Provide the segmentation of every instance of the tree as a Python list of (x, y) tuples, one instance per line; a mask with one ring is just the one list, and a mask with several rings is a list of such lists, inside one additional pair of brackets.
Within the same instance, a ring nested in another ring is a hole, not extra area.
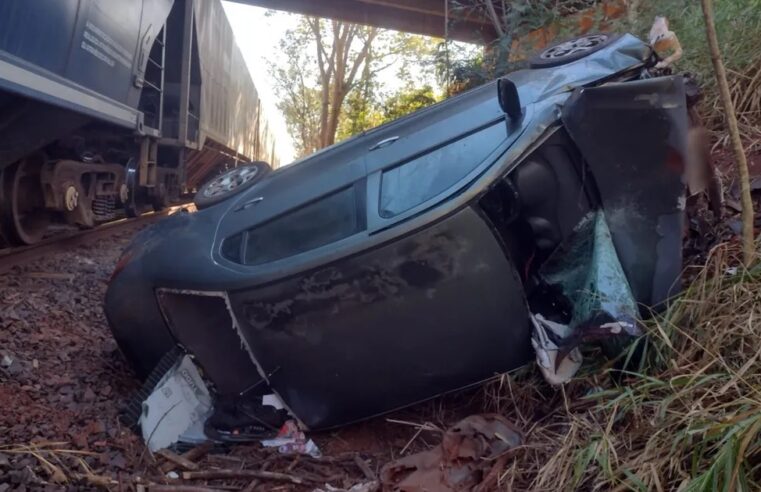
[(394, 120), (435, 103), (440, 99), (431, 85), (418, 86), (409, 84), (404, 87), (388, 94), (376, 92), (375, 96), (359, 91), (352, 93), (348, 99), (345, 110), (345, 115), (338, 129), (338, 138), (343, 139)]
[(372, 44), (378, 34), (377, 28), (315, 18), (305, 17), (297, 28), (288, 32), (286, 36), (280, 43), (281, 52), (285, 57), (285, 62), (273, 63), (270, 69), (276, 83), (276, 91), (280, 101), (278, 107), (284, 114), (289, 131), (294, 139), (297, 152), (302, 156), (334, 143), (345, 99), (354, 88), (359, 74), (370, 62)]
[(306, 53), (310, 39), (307, 32), (302, 29), (298, 29), (290, 32), (288, 38), (280, 41), (281, 55), (286, 59), (283, 63), (271, 64), (270, 69), (271, 74), (275, 81), (278, 98), (277, 108), (284, 114), (288, 132), (292, 136), (297, 156), (309, 155), (322, 147), (322, 139), (320, 125), (320, 114), (321, 94), (319, 90), (315, 88), (309, 79), (308, 71), (303, 68), (309, 65), (310, 59)]
[(333, 20), (328, 22), (317, 18), (306, 18), (307, 22), (315, 39), (321, 92), (320, 133), (321, 143), (323, 147), (334, 143), (343, 104), (347, 95), (353, 88), (358, 72), (363, 65), (369, 66), (370, 47), (378, 34), (378, 29), (374, 27), (365, 27)]
[(420, 65), (420, 61), (433, 52), (435, 43), (423, 37), (380, 30), (376, 28), (306, 17), (296, 29), (290, 30), (280, 44), (281, 59), (273, 61), (270, 68), (279, 102), (278, 107), (283, 114), (299, 155), (306, 155), (335, 142), (336, 138), (344, 138), (378, 125), (385, 120), (381, 110), (384, 91), (377, 75), (393, 66), (398, 67), (397, 80), (403, 80), (408, 85), (422, 85), (420, 81), (432, 72), (433, 63)]
[(750, 189), (750, 181), (747, 161), (740, 134), (734, 105), (727, 80), (726, 72), (720, 50), (718, 42), (714, 19), (713, 4), (712, 0), (700, 0), (704, 16), (704, 20), (709, 48), (722, 103), (727, 120), (730, 137), (734, 151), (741, 188), (742, 210), (742, 221), (743, 261), (746, 266), (750, 266), (755, 257), (754, 234), (754, 215)]

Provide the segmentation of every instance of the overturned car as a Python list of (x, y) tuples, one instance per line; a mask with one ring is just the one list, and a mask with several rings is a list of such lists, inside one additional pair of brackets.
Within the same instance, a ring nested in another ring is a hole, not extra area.
[(471, 385), (525, 364), (534, 357), (531, 338), (540, 318), (572, 330), (596, 319), (634, 320), (642, 307), (658, 306), (678, 289), (685, 189), (682, 181), (688, 120), (684, 77), (650, 75), (657, 61), (650, 47), (631, 35), (586, 36), (547, 50), (534, 59), (534, 66), (372, 130), (265, 175), (233, 170), (212, 188), (221, 198), (198, 212), (175, 215), (142, 232), (126, 250), (115, 271), (106, 296), (106, 315), (120, 348), (141, 376), (147, 376), (166, 354), (188, 353), (201, 371), (215, 402), (215, 425), (221, 434), (251, 423), (274, 422), (262, 409), (262, 396), (274, 394), (286, 410), (308, 429), (328, 428), (363, 419)]

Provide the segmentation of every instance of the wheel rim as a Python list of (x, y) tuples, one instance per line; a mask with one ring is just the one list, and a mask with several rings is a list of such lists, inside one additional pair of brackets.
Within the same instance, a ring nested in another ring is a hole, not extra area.
[(230, 193), (253, 180), (258, 175), (259, 169), (255, 166), (241, 166), (225, 173), (208, 183), (203, 191), (203, 196), (207, 198), (213, 198), (229, 194)]
[(586, 36), (557, 45), (547, 49), (540, 56), (541, 59), (548, 60), (554, 60), (570, 56), (575, 54), (587, 52), (596, 48), (608, 40), (608, 36), (603, 34)]
[(23, 160), (18, 164), (12, 177), (12, 185), (10, 203), (11, 222), (15, 236), (24, 244), (34, 244), (42, 239), (50, 223), (50, 214), (45, 208), (43, 191), (40, 181), (40, 166), (31, 163), (27, 160)]

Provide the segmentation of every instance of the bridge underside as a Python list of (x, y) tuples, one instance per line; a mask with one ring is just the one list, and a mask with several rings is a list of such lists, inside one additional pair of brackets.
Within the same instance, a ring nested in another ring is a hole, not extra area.
[(483, 43), (495, 40), (496, 34), (492, 22), (474, 9), (446, 9), (446, 0), (256, 0), (231, 0), (239, 3), (319, 17), (334, 19), (424, 35), (469, 42)]

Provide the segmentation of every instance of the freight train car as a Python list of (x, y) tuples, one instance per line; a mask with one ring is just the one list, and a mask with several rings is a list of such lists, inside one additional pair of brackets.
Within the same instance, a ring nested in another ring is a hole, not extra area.
[(253, 81), (235, 41), (220, 0), (3, 0), (0, 4), (0, 239), (5, 243), (33, 243), (43, 238), (51, 223), (60, 222), (86, 227), (112, 219), (122, 209), (135, 216), (145, 205), (160, 209), (220, 170), (241, 161), (262, 160), (278, 163)]

